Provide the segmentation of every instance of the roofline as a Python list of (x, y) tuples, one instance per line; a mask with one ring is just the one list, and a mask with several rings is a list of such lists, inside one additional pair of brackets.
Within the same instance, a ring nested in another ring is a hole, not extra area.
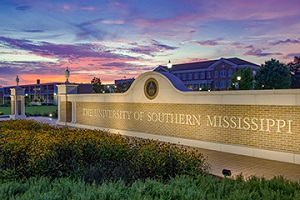
[[(171, 71), (176, 72), (187, 72), (204, 71), (209, 71), (213, 70), (213, 68), (222, 62), (226, 62), (226, 63), (231, 65), (233, 67), (238, 68), (239, 66), (242, 67), (247, 67), (247, 66), (251, 67), (260, 68), (260, 65), (258, 65), (254, 63), (235, 57), (231, 57), (233, 58), (221, 58), (217, 60), (210, 60), (198, 62), (185, 63), (177, 64), (173, 64), (173, 66), (187, 65), (190, 64), (200, 64), (206, 62), (213, 62), (211, 65), (205, 68), (191, 69), (181, 70), (183, 69), (178, 70), (174, 69)], [(240, 65), (235, 63), (229, 60), (231, 59), (238, 59), (246, 62), (245, 63)], [(158, 67), (153, 70), (156, 71), (156, 69), (162, 68), (167, 70), (167, 66), (165, 66), (159, 65)]]

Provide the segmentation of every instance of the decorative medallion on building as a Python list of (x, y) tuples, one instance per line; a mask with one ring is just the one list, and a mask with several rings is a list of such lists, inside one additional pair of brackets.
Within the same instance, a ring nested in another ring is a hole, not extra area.
[(145, 83), (144, 88), (144, 92), (147, 98), (151, 100), (152, 100), (157, 96), (159, 89), (158, 82), (153, 78), (149, 78)]

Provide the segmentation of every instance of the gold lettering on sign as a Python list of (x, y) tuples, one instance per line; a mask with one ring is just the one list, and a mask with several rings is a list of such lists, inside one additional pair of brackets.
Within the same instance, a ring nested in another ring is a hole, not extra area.
[(83, 111), (83, 116), (89, 117), (102, 118), (106, 118), (114, 120), (126, 120), (145, 121), (149, 123), (157, 123), (178, 125), (199, 126), (203, 125), (209, 127), (228, 129), (233, 129), (249, 131), (253, 131), (272, 132), (281, 133), (283, 132), (292, 133), (292, 120), (277, 119), (269, 118), (262, 118), (243, 116), (245, 117), (238, 116), (206, 115), (206, 123), (201, 123), (201, 115), (197, 114), (178, 113), (151, 112), (123, 110), (98, 109), (84, 108)]
[(206, 126), (224, 128), (238, 129), (245, 130), (250, 130), (257, 131), (255, 130), (271, 132), (272, 131), (279, 133), (283, 132), (286, 127), (287, 127), (288, 131), (288, 133), (292, 133), (292, 120), (273, 119), (269, 118), (266, 119), (262, 118), (259, 119), (254, 117), (252, 118), (248, 117), (224, 116), (213, 116), (207, 115), (207, 117)]
[(131, 111), (119, 110), (108, 110), (98, 109), (94, 109), (94, 116), (97, 117), (103, 118), (118, 119), (126, 119), (130, 120), (131, 118), (131, 113), (132, 113)]
[(201, 117), (201, 115), (180, 114), (168, 113), (164, 113), (148, 112), (147, 115), (147, 121), (150, 122), (156, 122), (174, 124), (189, 125), (193, 125), (193, 126), (197, 125), (201, 125), (200, 121)]

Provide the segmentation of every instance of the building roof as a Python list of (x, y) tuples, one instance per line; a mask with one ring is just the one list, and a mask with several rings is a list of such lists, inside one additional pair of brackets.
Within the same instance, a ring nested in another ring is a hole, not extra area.
[(170, 73), (166, 72), (161, 72), (161, 74), (162, 74), (166, 77), (168, 78), (175, 88), (181, 91), (190, 91), (178, 77)]
[(231, 62), (236, 64), (237, 65), (252, 65), (260, 67), (260, 66), (256, 64), (239, 58), (234, 57), (236, 58), (233, 58), (225, 59)]
[[(188, 70), (203, 69), (207, 69), (213, 65), (214, 64), (218, 62), (226, 61), (238, 66), (239, 65), (246, 65), (260, 67), (260, 66), (251, 62), (244, 60), (234, 57), (236, 58), (223, 58), (216, 60), (212, 60), (204, 61), (189, 63), (177, 64), (173, 64), (172, 69), (172, 71)], [(161, 68), (165, 68), (167, 71), (167, 67), (165, 66), (159, 66), (153, 71), (159, 71), (156, 69)]]

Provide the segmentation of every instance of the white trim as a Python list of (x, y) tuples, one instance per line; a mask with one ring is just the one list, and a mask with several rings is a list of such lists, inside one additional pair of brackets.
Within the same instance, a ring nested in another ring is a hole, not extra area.
[(72, 101), (72, 123), (76, 123), (76, 101)]
[[(171, 104), (212, 104), (235, 105), (285, 105), (300, 106), (300, 89), (260, 90), (243, 90), (221, 91), (201, 91), (203, 92), (195, 91), (190, 91), (186, 92), (176, 89), (169, 79), (162, 74), (157, 72), (146, 72), (141, 75), (134, 81), (129, 89), (124, 93), (87, 94), (68, 94), (68, 101), (85, 102), (101, 102), (144, 103), (165, 103), (167, 102)], [(145, 96), (143, 90), (145, 81), (149, 78), (155, 78), (160, 86), (160, 91), (155, 99), (150, 100)], [(65, 98), (60, 94), (62, 98), (61, 101)]]
[(299, 164), (300, 166), (300, 154), (295, 153), (291, 153), (280, 151), (275, 151), (243, 146), (218, 143), (183, 138), (168, 136), (145, 133), (133, 131), (113, 129), (79, 124), (59, 122), (57, 120), (56, 124), (64, 126), (65, 125), (78, 128), (94, 129), (99, 130), (107, 131), (111, 133), (142, 138), (147, 139), (160, 140), (158, 141), (169, 142), (175, 144), (185, 145), (187, 146), (206, 149), (223, 152), (241, 155), (273, 160), (290, 163)]

